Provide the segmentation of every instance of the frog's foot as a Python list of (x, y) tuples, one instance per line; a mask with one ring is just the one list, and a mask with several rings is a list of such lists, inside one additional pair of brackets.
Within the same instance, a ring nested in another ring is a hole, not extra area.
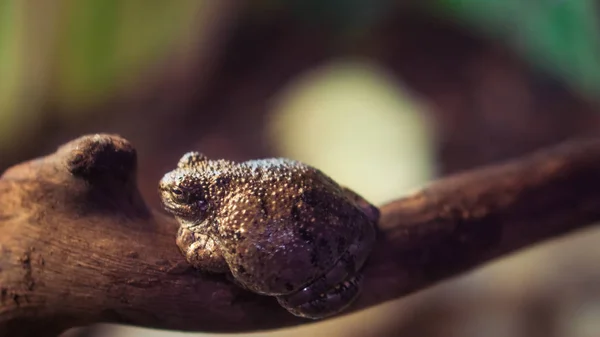
[(229, 268), (226, 262), (216, 244), (216, 242), (207, 235), (195, 232), (183, 227), (180, 227), (177, 234), (176, 243), (188, 262), (194, 267), (202, 271), (216, 273), (227, 273)]
[(318, 319), (327, 317), (338, 313), (347, 308), (359, 296), (362, 283), (362, 268), (370, 253), (375, 241), (375, 227), (366, 227), (364, 231), (346, 251), (331, 269), (323, 275), (310, 283), (300, 290), (291, 294), (277, 296), (278, 302), (287, 310), (294, 315), (307, 318)]

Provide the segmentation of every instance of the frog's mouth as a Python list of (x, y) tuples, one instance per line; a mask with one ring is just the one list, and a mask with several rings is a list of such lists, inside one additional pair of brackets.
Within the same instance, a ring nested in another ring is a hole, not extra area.
[(184, 217), (191, 212), (191, 211), (190, 207), (186, 207), (186, 205), (181, 205), (170, 201), (162, 200), (161, 201), (162, 205), (165, 210), (169, 213), (174, 216), (180, 217)]
[(161, 202), (164, 209), (169, 213), (182, 221), (182, 225), (184, 223), (188, 224), (188, 227), (194, 227), (199, 225), (206, 220), (208, 211), (208, 207), (206, 203), (202, 202), (203, 203), (198, 202), (194, 204), (187, 204), (177, 203), (170, 200), (165, 200), (161, 198)]
[(330, 270), (301, 289), (293, 293), (285, 295), (277, 296), (278, 301), (282, 306), (295, 315), (312, 319), (322, 318), (336, 314), (348, 307), (358, 296), (360, 292), (362, 281), (362, 269), (368, 257), (374, 242), (374, 232), (368, 232), (367, 237), (352, 244), (342, 255)]

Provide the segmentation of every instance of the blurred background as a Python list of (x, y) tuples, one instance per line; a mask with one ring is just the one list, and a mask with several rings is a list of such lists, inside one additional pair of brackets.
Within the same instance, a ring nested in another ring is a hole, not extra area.
[[(211, 0), (0, 0), (0, 171), (19, 162), (54, 151), (58, 145), (86, 133), (101, 132), (118, 133), (131, 141), (139, 151), (139, 185), (148, 203), (159, 208), (156, 185), (162, 174), (171, 169), (184, 152), (195, 149), (211, 157), (238, 160), (282, 155), (310, 163), (379, 205), (399, 197), (438, 177), (518, 156), (572, 137), (595, 135), (600, 131), (600, 3), (590, 0), (440, 0), (422, 1), (400, 0)], [(530, 249), (406, 298), (359, 313), (305, 327), (257, 334), (253, 336), (505, 336), (585, 337), (600, 336), (600, 231), (593, 229)], [(107, 336), (130, 337), (208, 336), (105, 325), (69, 331), (69, 336)]]

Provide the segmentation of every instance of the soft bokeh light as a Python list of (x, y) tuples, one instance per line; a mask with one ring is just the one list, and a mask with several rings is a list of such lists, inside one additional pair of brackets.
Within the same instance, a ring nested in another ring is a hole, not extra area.
[(382, 69), (366, 61), (342, 60), (311, 71), (285, 88), (280, 96), (275, 98), (276, 103), (271, 115), (270, 126), (271, 140), (280, 155), (306, 162), (319, 168), (341, 183), (361, 193), (368, 199), (376, 203), (382, 203), (423, 184), (434, 176), (435, 168), (432, 145), (433, 130), (426, 117), (427, 113), (424, 107), (414, 96), (409, 94)]

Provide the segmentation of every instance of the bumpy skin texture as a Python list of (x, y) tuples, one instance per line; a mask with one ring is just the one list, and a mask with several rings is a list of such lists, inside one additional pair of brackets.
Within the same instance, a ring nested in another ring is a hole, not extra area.
[(281, 305), (294, 315), (315, 319), (329, 316), (344, 310), (359, 294), (362, 275), (360, 271), (375, 242), (375, 225), (379, 217), (379, 210), (355, 193), (340, 186), (317, 169), (296, 161), (277, 158), (236, 163), (223, 160), (210, 160), (195, 151), (181, 157), (176, 169), (166, 174), (160, 181), (159, 190), (165, 209), (176, 217), (181, 225), (176, 242), (189, 263), (203, 271), (219, 273), (231, 273), (238, 284), (256, 293), (275, 296)]

